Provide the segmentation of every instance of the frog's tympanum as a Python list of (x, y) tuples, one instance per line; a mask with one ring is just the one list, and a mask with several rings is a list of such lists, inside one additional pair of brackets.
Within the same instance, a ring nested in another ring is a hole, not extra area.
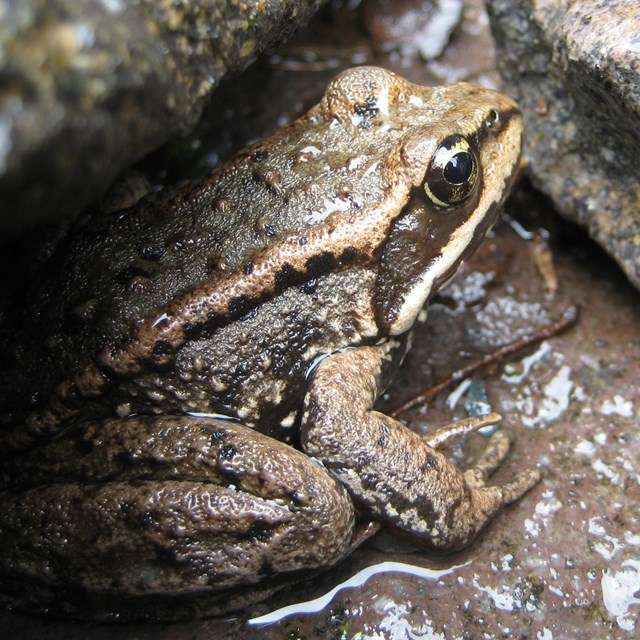
[(437, 450), (461, 431), (451, 427), (424, 438), (372, 408), (405, 354), (411, 329), (424, 305), (450, 278), (488, 232), (515, 177), (521, 153), (521, 118), (513, 101), (497, 93), (463, 84), (434, 88), (418, 87), (382, 69), (362, 67), (344, 72), (331, 82), (321, 102), (297, 121), (242, 152), (204, 179), (167, 191), (112, 214), (87, 214), (73, 224), (23, 294), (24, 303), (6, 312), (1, 333), (3, 363), (0, 450), (3, 488), (0, 497), (0, 580), (5, 600), (14, 606), (96, 618), (173, 617), (219, 613), (255, 601), (302, 574), (337, 563), (363, 538), (368, 522), (381, 522), (428, 548), (448, 551), (467, 546), (501, 507), (517, 499), (539, 479), (536, 471), (525, 472), (504, 486), (486, 486), (487, 477), (505, 455), (509, 440), (498, 431), (477, 467), (462, 473)]

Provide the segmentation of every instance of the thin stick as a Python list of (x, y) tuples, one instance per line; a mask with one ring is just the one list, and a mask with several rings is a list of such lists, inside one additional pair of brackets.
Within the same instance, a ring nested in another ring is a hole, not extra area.
[(579, 306), (571, 306), (565, 311), (560, 319), (527, 336), (518, 339), (502, 347), (472, 363), (454, 372), (443, 381), (415, 396), (388, 414), (393, 417), (397, 417), (415, 407), (428, 404), (431, 400), (444, 390), (469, 377), (477, 371), (498, 363), (508, 357), (520, 351), (558, 334), (573, 326), (577, 322), (579, 315)]

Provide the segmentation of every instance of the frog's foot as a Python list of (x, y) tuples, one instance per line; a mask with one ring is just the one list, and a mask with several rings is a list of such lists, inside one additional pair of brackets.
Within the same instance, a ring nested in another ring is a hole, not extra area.
[(473, 468), (463, 473), (437, 450), (461, 435), (498, 420), (497, 414), (482, 418), (472, 418), (442, 429), (429, 437), (423, 438), (392, 418), (372, 409), (380, 392), (384, 364), (398, 347), (390, 342), (377, 346), (359, 348), (333, 354), (318, 365), (305, 402), (301, 436), (305, 451), (321, 460), (349, 490), (354, 499), (368, 512), (392, 526), (402, 530), (429, 547), (450, 551), (467, 546), (502, 507), (516, 500), (537, 483), (541, 475), (535, 469), (524, 472), (503, 486), (486, 486), (487, 479), (506, 457), (511, 438), (505, 431), (497, 431), (490, 440), (487, 449)]
[[(464, 472), (464, 477), (468, 485), (477, 489), (485, 487), (488, 479), (506, 458), (514, 438), (512, 432), (506, 429), (500, 429), (492, 435), (482, 455), (473, 467)], [(496, 413), (491, 413), (484, 416), (475, 416), (464, 419), (438, 429), (435, 433), (425, 436), (424, 440), (427, 445), (435, 449), (441, 449), (450, 444), (458, 438), (484, 427), (497, 423), (502, 417)], [(498, 488), (502, 491), (504, 504), (508, 504), (517, 500), (540, 481), (541, 475), (538, 469), (529, 469), (522, 472), (511, 482)]]

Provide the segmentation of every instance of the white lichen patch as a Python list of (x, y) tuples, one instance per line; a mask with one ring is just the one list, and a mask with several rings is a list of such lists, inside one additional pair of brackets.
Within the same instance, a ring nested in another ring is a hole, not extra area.
[(583, 455), (591, 457), (595, 451), (595, 444), (592, 442), (587, 440), (581, 439), (574, 448), (574, 453), (579, 455)]
[(567, 365), (563, 365), (551, 381), (544, 387), (543, 392), (544, 396), (538, 413), (538, 417), (543, 420), (548, 422), (558, 419), (565, 412), (569, 405), (571, 391), (573, 387), (573, 383), (570, 378), (571, 374), (571, 370)]
[(424, 620), (426, 612), (422, 611), (423, 620), (419, 621), (415, 620), (417, 612), (410, 602), (397, 603), (386, 597), (383, 605), (385, 610), (383, 619), (378, 624), (380, 635), (375, 634), (367, 637), (387, 640), (402, 640), (409, 638), (416, 640), (446, 640), (446, 636), (435, 631), (431, 619)]
[(493, 272), (484, 273), (476, 271), (468, 274), (463, 278), (456, 278), (446, 289), (444, 295), (448, 298), (452, 299), (456, 304), (456, 311), (461, 311), (470, 306), (486, 298), (487, 294), (486, 285), (490, 283), (496, 276)]
[(482, 337), (486, 344), (498, 347), (504, 345), (506, 336), (510, 340), (529, 335), (533, 328), (530, 323), (527, 327), (522, 321), (522, 317), (536, 319), (536, 324), (540, 326), (549, 323), (551, 319), (547, 308), (541, 304), (522, 301), (507, 295), (488, 300), (485, 306), (476, 312), (476, 321), (482, 328)]
[(496, 608), (503, 611), (512, 612), (522, 609), (523, 603), (515, 594), (511, 592), (511, 588), (507, 585), (503, 585), (500, 589), (489, 586), (481, 586), (479, 583), (479, 576), (474, 574), (473, 585), (479, 592), (487, 594), (491, 599)]
[(606, 520), (600, 516), (595, 516), (589, 519), (588, 529), (588, 533), (596, 538), (592, 545), (593, 550), (608, 561), (612, 560), (625, 545), (617, 538), (608, 534), (605, 525)]
[(515, 410), (519, 413), (521, 422), (526, 426), (533, 428), (544, 428), (547, 424), (559, 420), (568, 409), (572, 399), (574, 386), (571, 369), (564, 361), (563, 355), (552, 350), (548, 343), (542, 343), (535, 353), (523, 359), (520, 364), (507, 366), (501, 380), (515, 386), (510, 406), (504, 406), (500, 409), (505, 413)]
[(592, 468), (600, 475), (610, 480), (612, 484), (620, 486), (621, 484), (621, 478), (620, 474), (602, 460), (599, 458), (592, 461)]
[(607, 569), (603, 572), (601, 580), (602, 596), (605, 607), (611, 616), (615, 617), (618, 626), (625, 632), (632, 632), (636, 630), (640, 612), (640, 572), (640, 560), (630, 559), (622, 563), (620, 570)]
[(633, 417), (633, 402), (626, 400), (621, 396), (616, 394), (612, 399), (608, 399), (603, 402), (600, 407), (600, 413), (607, 416), (614, 415), (629, 418)]
[(550, 519), (553, 515), (562, 508), (563, 504), (556, 496), (554, 491), (548, 490), (543, 493), (542, 499), (537, 502), (533, 516), (524, 520), (524, 524), (525, 530), (529, 536), (536, 538), (548, 527)]
[(502, 376), (502, 380), (510, 384), (520, 384), (526, 381), (534, 366), (543, 360), (552, 353), (552, 349), (547, 341), (541, 343), (537, 350), (532, 354), (522, 359), (519, 367), (514, 364), (508, 364), (505, 368), (505, 372)]

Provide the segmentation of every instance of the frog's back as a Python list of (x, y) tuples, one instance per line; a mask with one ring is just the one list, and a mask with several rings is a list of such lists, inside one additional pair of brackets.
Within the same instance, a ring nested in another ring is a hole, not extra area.
[[(369, 298), (373, 275), (365, 269), (373, 254), (343, 237), (331, 243), (325, 240), (349, 217), (353, 228), (370, 204), (382, 202), (390, 190), (384, 164), (407, 122), (371, 127), (376, 107), (371, 103), (346, 104), (342, 86), (330, 89), (322, 103), (303, 118), (243, 152), (203, 180), (150, 197), (130, 209), (108, 214), (88, 213), (75, 222), (26, 290), (21, 291), (5, 318), (2, 334), (4, 400), (2, 410), (5, 435), (30, 422), (34, 432), (55, 430), (57, 423), (121, 411), (186, 409), (246, 414), (252, 404), (278, 404), (286, 374), (301, 381), (304, 369), (320, 353), (375, 337)], [(201, 325), (186, 320), (179, 350), (167, 347), (176, 363), (173, 375), (166, 376), (166, 360), (157, 345), (144, 355), (137, 348), (142, 333), (169, 315), (179, 318), (182, 308), (200, 307), (223, 297), (220, 308), (211, 308)], [(246, 381), (261, 379), (260, 385), (248, 394), (239, 392)], [(348, 129), (357, 135), (347, 138), (339, 118), (351, 118)], [(291, 409), (284, 403), (277, 418), (287, 420)], [(249, 410), (248, 420), (257, 421), (258, 412)], [(119, 358), (111, 367), (110, 354)]]

